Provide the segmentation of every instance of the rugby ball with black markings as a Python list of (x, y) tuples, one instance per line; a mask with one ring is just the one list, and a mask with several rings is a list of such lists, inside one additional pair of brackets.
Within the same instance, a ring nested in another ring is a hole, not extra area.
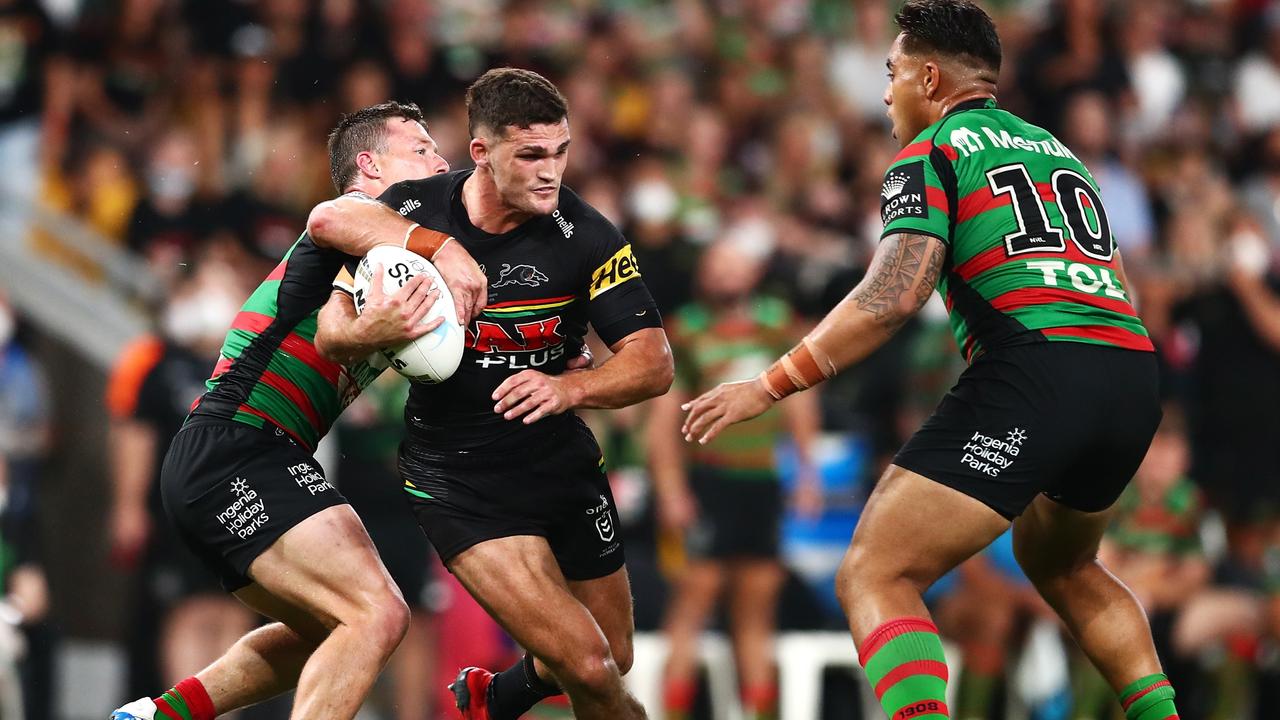
[(457, 322), (455, 304), (450, 292), (436, 267), (423, 257), (409, 250), (393, 245), (380, 245), (373, 248), (358, 264), (354, 280), (354, 300), (357, 313), (362, 312), (372, 283), (374, 267), (380, 265), (382, 269), (382, 289), (385, 294), (392, 295), (418, 274), (429, 275), (440, 295), (420, 322), (425, 323), (442, 316), (444, 321), (433, 331), (400, 346), (386, 348), (380, 351), (393, 369), (414, 382), (439, 383), (452, 376), (460, 364), (465, 342), (463, 329)]

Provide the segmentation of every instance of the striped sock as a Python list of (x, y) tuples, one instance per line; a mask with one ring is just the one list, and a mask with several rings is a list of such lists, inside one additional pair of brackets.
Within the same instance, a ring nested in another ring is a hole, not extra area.
[(948, 671), (937, 627), (927, 619), (904, 617), (887, 622), (872, 632), (859, 648), (859, 657), (877, 697), (891, 720), (938, 720), (950, 717), (945, 698)]
[(691, 679), (682, 679), (668, 678), (665, 682), (663, 688), (663, 709), (666, 720), (686, 720), (691, 716), (697, 693), (697, 686), (695, 681)]
[(1166, 676), (1162, 673), (1147, 676), (1133, 682), (1118, 694), (1127, 720), (1180, 720), (1174, 702), (1175, 693)]
[(194, 677), (189, 677), (155, 700), (158, 713), (156, 720), (214, 720), (215, 714), (213, 703), (202, 683)]

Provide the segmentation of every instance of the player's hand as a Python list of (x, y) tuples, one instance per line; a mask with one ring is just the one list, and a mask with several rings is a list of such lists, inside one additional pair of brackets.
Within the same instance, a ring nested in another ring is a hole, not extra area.
[(579, 354), (571, 357), (567, 361), (566, 370), (592, 369), (594, 362), (593, 354), (589, 346), (584, 341)]
[[(380, 282), (372, 282), (362, 310), (355, 322), (355, 332), (360, 342), (373, 347), (382, 348), (400, 345), (427, 334), (442, 324), (444, 318), (435, 318), (428, 323), (421, 322), (439, 296), (439, 291), (434, 288), (430, 276), (424, 272), (414, 276), (392, 295), (386, 295)], [(373, 278), (381, 278), (383, 269), (379, 263), (373, 267)]]
[(545, 417), (562, 413), (572, 408), (568, 392), (560, 378), (529, 369), (507, 378), (494, 392), (491, 398), (495, 400), (494, 412), (501, 415), (507, 420), (512, 420), (523, 416), (524, 425), (531, 424)]
[(431, 261), (440, 273), (452, 295), (458, 315), (458, 323), (464, 327), (483, 310), (487, 303), (487, 290), (488, 280), (475, 261), (456, 239), (446, 244), (436, 252)]
[(729, 425), (759, 416), (775, 402), (758, 378), (750, 380), (722, 384), (680, 407), (688, 413), (681, 431), (686, 440), (691, 442), (695, 440), (701, 444), (707, 443)]
[(127, 569), (135, 567), (150, 536), (151, 530), (151, 519), (145, 507), (124, 504), (115, 506), (112, 512), (109, 525), (110, 539), (110, 548), (109, 557), (113, 565)]
[(698, 507), (696, 499), (688, 488), (658, 494), (658, 504), (657, 508), (658, 520), (662, 528), (675, 531), (683, 531), (692, 526), (698, 515)]

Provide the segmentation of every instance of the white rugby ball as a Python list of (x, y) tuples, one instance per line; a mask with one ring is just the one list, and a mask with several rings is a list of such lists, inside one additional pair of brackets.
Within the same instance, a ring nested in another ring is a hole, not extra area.
[(384, 348), (381, 352), (391, 367), (410, 380), (427, 383), (439, 383), (451, 377), (458, 368), (464, 349), (464, 331), (457, 321), (454, 301), (439, 272), (428, 260), (409, 250), (393, 245), (380, 245), (374, 247), (358, 264), (354, 279), (355, 305), (357, 313), (362, 313), (372, 283), (374, 267), (380, 265), (382, 269), (381, 281), (383, 292), (388, 295), (398, 292), (403, 285), (419, 274), (429, 275), (440, 294), (422, 320), (423, 325), (440, 316), (445, 320), (436, 329), (414, 340), (397, 347)]

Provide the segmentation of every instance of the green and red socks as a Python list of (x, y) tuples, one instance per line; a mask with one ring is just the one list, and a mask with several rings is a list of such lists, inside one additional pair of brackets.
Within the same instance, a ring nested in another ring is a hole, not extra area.
[(1146, 676), (1130, 684), (1119, 693), (1119, 698), (1125, 713), (1126, 720), (1180, 720), (1174, 702), (1175, 693), (1166, 676), (1162, 673)]
[(154, 700), (157, 708), (156, 720), (215, 720), (215, 710), (211, 699), (202, 683), (193, 676), (183, 680), (170, 690)]
[(951, 717), (945, 701), (948, 671), (937, 627), (925, 618), (905, 617), (889, 621), (871, 632), (859, 648), (859, 657), (877, 697), (891, 720), (940, 720)]

